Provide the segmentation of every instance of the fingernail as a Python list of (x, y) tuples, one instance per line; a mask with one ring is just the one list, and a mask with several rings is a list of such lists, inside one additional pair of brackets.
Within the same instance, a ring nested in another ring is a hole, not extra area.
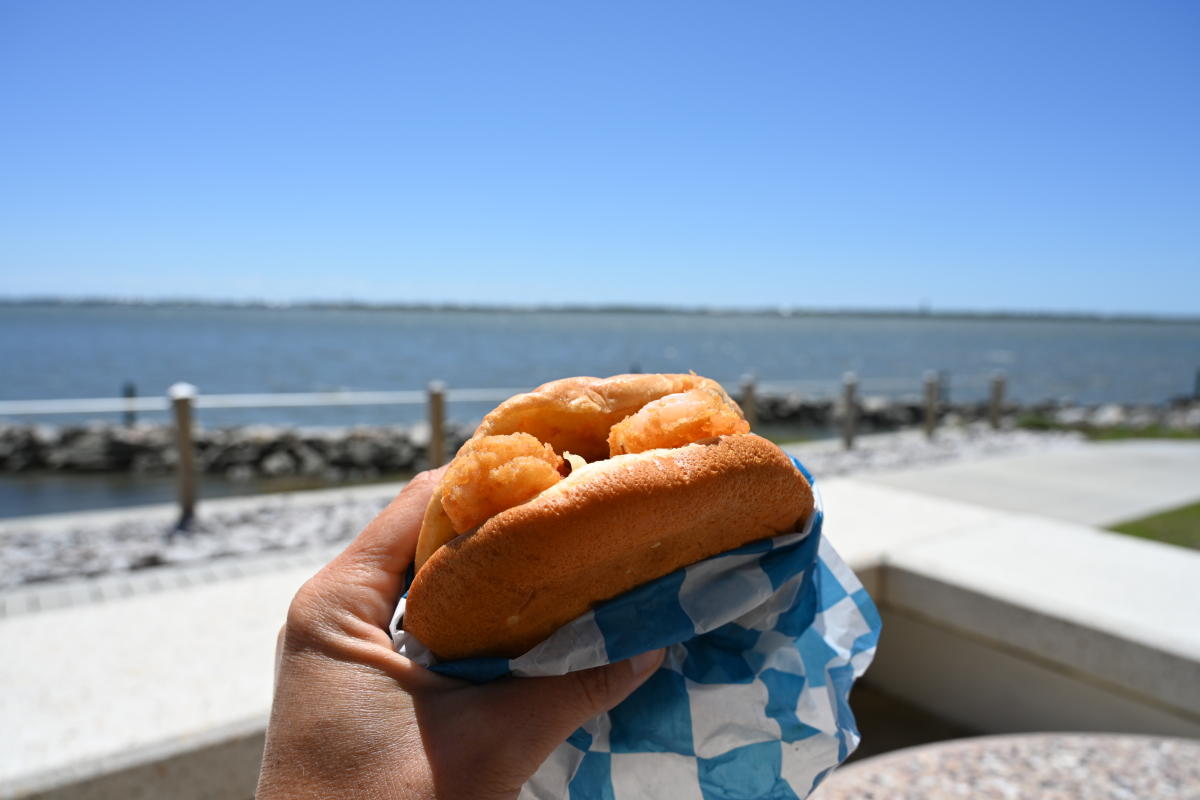
[(660, 649), (639, 654), (631, 658), (630, 662), (633, 672), (637, 675), (641, 675), (649, 672), (656, 668), (660, 663), (664, 655), (664, 650)]

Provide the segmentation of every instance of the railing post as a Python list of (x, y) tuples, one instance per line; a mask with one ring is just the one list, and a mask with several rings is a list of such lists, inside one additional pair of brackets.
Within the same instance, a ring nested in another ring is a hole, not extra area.
[(1197, 368), (1194, 381), (1193, 396), (1193, 400), (1200, 400), (1200, 368)]
[(136, 423), (136, 409), (133, 401), (137, 398), (137, 392), (136, 385), (131, 381), (126, 381), (123, 386), (123, 395), (126, 400), (126, 407), (123, 415), (124, 425), (127, 427), (133, 427)]
[(843, 405), (842, 436), (844, 447), (847, 451), (853, 448), (856, 434), (858, 411), (857, 393), (858, 385), (858, 378), (853, 371), (844, 373), (843, 380)]
[(992, 378), (990, 388), (989, 409), (988, 414), (990, 425), (995, 431), (999, 429), (1005, 393), (1006, 375), (1001, 371), (997, 371)]
[(430, 470), (440, 466), (445, 462), (445, 385), (440, 381), (431, 381), (428, 386), (428, 418), (430, 429), (430, 438), (428, 446), (427, 458)]
[(756, 386), (754, 375), (748, 374), (742, 377), (740, 405), (746, 420), (753, 431), (757, 426), (758, 418), (757, 409)]
[(197, 495), (195, 468), (195, 455), (193, 439), (193, 405), (197, 392), (196, 386), (181, 382), (171, 386), (167, 392), (172, 405), (175, 427), (178, 456), (177, 466), (178, 490), (178, 500), (180, 508), (180, 518), (176, 528), (187, 529), (194, 518)]
[(924, 396), (925, 408), (924, 431), (927, 438), (932, 439), (937, 422), (938, 409), (939, 379), (938, 374), (933, 371), (927, 371), (924, 376)]

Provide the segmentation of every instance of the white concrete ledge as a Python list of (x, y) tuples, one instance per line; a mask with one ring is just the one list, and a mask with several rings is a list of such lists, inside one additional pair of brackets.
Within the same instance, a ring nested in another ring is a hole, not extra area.
[(886, 556), (923, 541), (963, 532), (1003, 519), (1005, 513), (960, 502), (950, 501), (854, 479), (837, 478), (818, 482), (827, 520), (824, 532), (850, 566), (856, 571), (877, 567), (885, 562)]
[(1200, 626), (1197, 622), (1196, 586), (1200, 580), (1200, 553), (1071, 524), (1019, 514), (960, 534), (917, 543), (885, 556), (883, 603), (888, 607), (1020, 652), (1024, 657), (1058, 667), (1065, 672), (1190, 717), (1200, 724)]
[[(1082, 730), (1200, 736), (1200, 627), (1195, 587), (1200, 586), (1200, 553), (1058, 520), (946, 500), (934, 494), (903, 491), (873, 477), (823, 482), (829, 537), (856, 570), (864, 574), (885, 619), (879, 654), (866, 679), (880, 688), (959, 723), (984, 732), (1035, 730)], [(966, 464), (957, 469), (979, 471), (983, 464)], [(1173, 495), (1181, 491), (1177, 481), (1166, 489)], [(1088, 484), (1096, 475), (1085, 472), (1079, 479)], [(1004, 496), (994, 505), (1017, 503)]]
[(936, 622), (883, 607), (884, 630), (876, 659), (866, 677), (872, 685), (942, 718), (984, 733), (1006, 733), (1039, 731), (1116, 732), (1200, 738), (1200, 723), (1160, 704), (1117, 690), (1085, 673), (1067, 670), (1061, 662), (1047, 662), (990, 641), (969, 636)]

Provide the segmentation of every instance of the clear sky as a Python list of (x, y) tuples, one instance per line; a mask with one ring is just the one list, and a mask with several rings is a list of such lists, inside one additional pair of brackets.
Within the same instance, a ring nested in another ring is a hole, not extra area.
[(1200, 313), (1200, 2), (804, 2), (800, 0), (604, 2), (81, 2), (0, 0), (0, 297), (33, 295), (498, 302), (635, 302), (692, 305), (940, 308)]

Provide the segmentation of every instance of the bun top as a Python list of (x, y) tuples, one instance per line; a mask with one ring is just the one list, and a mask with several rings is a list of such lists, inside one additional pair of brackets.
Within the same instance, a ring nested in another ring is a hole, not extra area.
[(609, 457), (608, 435), (612, 426), (638, 411), (647, 404), (662, 397), (698, 389), (713, 393), (741, 417), (741, 411), (718, 382), (694, 374), (623, 374), (607, 378), (575, 377), (550, 382), (506, 400), (485, 416), (472, 438), (521, 432), (527, 433), (552, 446), (557, 453), (568, 451), (591, 462)]
[(623, 374), (607, 378), (575, 377), (553, 381), (507, 399), (485, 416), (470, 440), (460, 449), (434, 493), (425, 514), (416, 552), (416, 567), (420, 569), (435, 550), (503, 510), (527, 502), (555, 484), (567, 470), (562, 457), (569, 459), (572, 469), (616, 455), (663, 447), (676, 447), (724, 434), (743, 433), (750, 431), (739, 407), (715, 380), (692, 374)]

